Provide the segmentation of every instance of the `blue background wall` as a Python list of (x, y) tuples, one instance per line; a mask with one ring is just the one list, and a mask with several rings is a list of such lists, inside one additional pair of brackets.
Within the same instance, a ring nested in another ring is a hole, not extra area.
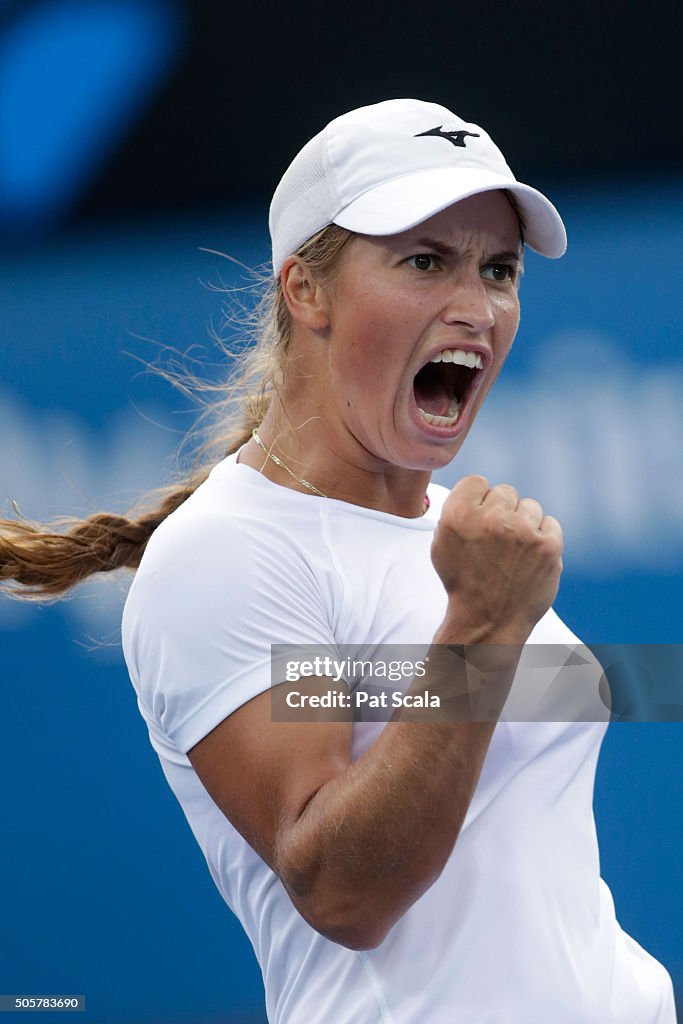
[[(186, 401), (141, 365), (189, 349), (191, 370), (213, 374), (209, 325), (220, 330), (222, 296), (209, 286), (235, 281), (235, 265), (198, 247), (225, 252), (251, 266), (267, 259), (266, 198), (298, 144), (342, 110), (393, 95), (419, 95), (446, 103), (490, 129), (519, 175), (547, 188), (566, 218), (571, 249), (559, 264), (529, 255), (522, 291), (523, 324), (508, 365), (445, 482), (474, 471), (514, 483), (562, 520), (566, 536), (565, 571), (556, 609), (585, 642), (683, 643), (683, 379), (680, 248), (683, 231), (683, 139), (670, 107), (679, 90), (681, 7), (652, 0), (645, 13), (637, 6), (537, 0), (510, 8), (433, 5), (426, 20), (420, 5), (394, 0), (391, 19), (355, 0), (324, 10), (303, 0), (296, 18), (289, 6), (229, 5), (203, 0), (5, 0), (0, 5), (0, 505), (15, 499), (30, 518), (128, 508), (144, 491), (163, 482), (193, 414)], [(255, 1024), (264, 1020), (260, 975), (251, 949), (216, 891), (149, 745), (120, 654), (119, 619), (129, 578), (91, 582), (68, 601), (39, 609), (0, 599), (3, 771), (0, 786), (0, 993), (85, 993), (85, 1024)], [(597, 769), (596, 808), (603, 866), (623, 926), (666, 964), (683, 991), (681, 725), (612, 725)]]
[[(2, 741), (5, 769), (0, 795), (2, 896), (0, 990), (83, 992), (88, 998), (87, 1020), (110, 1021), (262, 1020), (260, 976), (250, 949), (216, 891), (150, 749), (118, 647), (118, 620), (127, 582), (123, 578), (89, 584), (80, 595), (60, 605), (41, 609), (0, 601), (0, 640), (4, 655)], [(677, 182), (663, 180), (648, 188), (588, 188), (554, 195), (567, 218), (572, 248), (559, 264), (529, 256), (524, 282), (522, 326), (513, 354), (460, 457), (443, 476), (450, 482), (475, 469), (535, 495), (563, 521), (567, 536), (566, 570), (556, 608), (585, 642), (680, 643), (683, 570), (683, 505), (680, 310), (674, 295), (683, 215)], [(197, 248), (219, 249), (254, 265), (266, 257), (263, 208), (247, 214), (223, 211), (201, 221), (75, 234), (5, 258), (0, 265), (3, 366), (0, 407), (0, 477), (3, 497), (16, 499), (25, 514), (36, 518), (100, 508), (123, 510), (146, 489), (162, 481), (175, 447), (190, 423), (186, 402), (131, 358), (156, 359), (160, 341), (208, 362), (214, 354), (207, 327), (220, 325), (222, 296), (206, 286), (235, 278), (232, 264)], [(670, 724), (612, 725), (598, 770), (596, 805), (604, 876), (613, 889), (621, 924), (666, 964), (679, 982), (683, 976), (681, 833), (681, 726)]]

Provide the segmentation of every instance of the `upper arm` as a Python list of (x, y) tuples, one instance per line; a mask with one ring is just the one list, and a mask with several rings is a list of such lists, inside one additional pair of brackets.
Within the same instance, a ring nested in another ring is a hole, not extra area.
[[(231, 714), (190, 750), (187, 755), (195, 771), (211, 797), (235, 828), (289, 888), (307, 865), (292, 861), (289, 847), (293, 831), (309, 801), (324, 784), (344, 771), (351, 762), (351, 721), (331, 720), (330, 712), (306, 710), (306, 721), (273, 721), (272, 700), (277, 688), (260, 693)], [(312, 678), (296, 683), (299, 690), (329, 689), (332, 681)], [(307, 856), (315, 857), (312, 849)]]
[[(334, 596), (300, 549), (277, 524), (241, 516), (227, 519), (217, 514), (186, 522), (181, 518), (162, 531), (138, 575), (126, 609), (126, 658), (138, 679), (140, 700), (162, 732), (180, 752), (186, 753), (195, 772), (218, 807), (263, 860), (279, 874), (291, 895), (292, 882), (307, 881), (315, 852), (315, 842), (307, 843), (308, 829), (296, 824), (312, 795), (350, 764), (351, 722), (331, 721), (329, 712), (321, 711), (316, 720), (273, 722), (270, 701), (282, 688), (270, 686), (279, 676), (278, 648), (291, 646), (328, 655), (336, 651), (333, 626)], [(301, 679), (296, 686), (328, 690), (334, 685), (330, 679)]]

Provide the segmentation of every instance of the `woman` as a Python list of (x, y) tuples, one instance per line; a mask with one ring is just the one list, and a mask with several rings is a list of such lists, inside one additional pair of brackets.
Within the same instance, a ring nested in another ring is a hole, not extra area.
[[(251, 360), (263, 373), (246, 400), (243, 428), (220, 462), (164, 494), (160, 509), (138, 518), (95, 516), (60, 536), (23, 523), (2, 523), (2, 574), (40, 595), (56, 595), (91, 572), (140, 565), (123, 612), (123, 649), (153, 745), (225, 900), (244, 925), (262, 967), (271, 1024), (425, 1024), (526, 1024), (530, 1021), (674, 1024), (672, 985), (666, 971), (619, 928), (609, 891), (600, 878), (592, 805), (594, 771), (605, 722), (497, 722), (497, 714), (422, 717), (404, 707), (382, 723), (314, 710), (306, 720), (278, 721), (272, 703), (286, 677), (271, 645), (293, 645), (306, 653), (414, 643), (431, 654), (407, 691), (448, 703), (463, 696), (468, 708), (496, 687), (498, 711), (511, 689), (525, 643), (578, 644), (551, 608), (562, 569), (560, 525), (536, 501), (477, 476), (465, 477), (450, 492), (429, 483), (430, 473), (454, 459), (510, 350), (519, 322), (518, 289), (525, 243), (551, 258), (565, 251), (564, 225), (548, 199), (517, 181), (485, 131), (435, 104), (399, 99), (356, 110), (333, 121), (298, 154), (276, 190), (270, 214), (275, 281), (271, 328)], [(352, 671), (332, 683), (327, 670), (294, 683), (299, 696), (351, 698), (367, 681)], [(488, 685), (476, 695), (456, 655), (471, 650)]]

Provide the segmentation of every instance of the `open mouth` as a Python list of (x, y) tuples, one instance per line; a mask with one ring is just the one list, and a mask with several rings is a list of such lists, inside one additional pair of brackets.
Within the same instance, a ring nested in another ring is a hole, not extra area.
[(449, 349), (441, 352), (417, 373), (413, 385), (416, 404), (424, 420), (434, 425), (448, 427), (455, 425), (470, 393), (472, 385), (483, 365), (482, 357), (478, 353), (466, 352), (461, 349)]

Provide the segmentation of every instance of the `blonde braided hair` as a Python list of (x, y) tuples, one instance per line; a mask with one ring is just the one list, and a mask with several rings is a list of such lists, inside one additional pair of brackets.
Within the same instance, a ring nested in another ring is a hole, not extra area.
[[(263, 421), (274, 392), (279, 388), (291, 339), (291, 319), (279, 284), (269, 277), (262, 279), (260, 301), (251, 317), (250, 332), (256, 342), (235, 355), (223, 344), (223, 352), (231, 364), (227, 382), (221, 385), (210, 384), (188, 375), (155, 368), (167, 380), (204, 406), (203, 412), (182, 445), (202, 432), (207, 436), (190, 469), (173, 482), (149, 492), (124, 516), (100, 511), (85, 518), (61, 515), (48, 524), (35, 523), (22, 515), (15, 501), (11, 503), (19, 519), (0, 519), (0, 593), (25, 601), (53, 601), (90, 576), (120, 569), (137, 569), (149, 539), (160, 524), (192, 495), (222, 458), (240, 448)], [(297, 254), (323, 279), (331, 278), (335, 264), (351, 233), (331, 224), (301, 246)], [(216, 395), (210, 402), (204, 399), (205, 394)]]

